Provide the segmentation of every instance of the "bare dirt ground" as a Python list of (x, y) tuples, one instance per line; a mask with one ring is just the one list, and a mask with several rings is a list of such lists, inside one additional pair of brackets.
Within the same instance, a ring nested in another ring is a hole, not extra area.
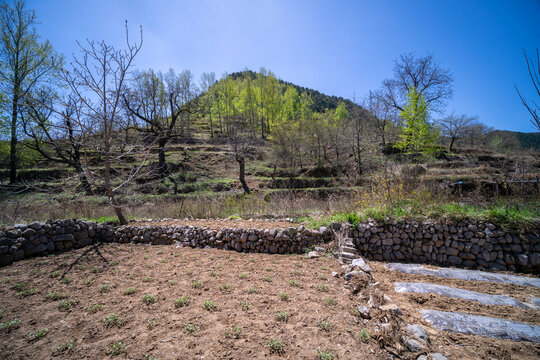
[(259, 229), (272, 229), (281, 228), (286, 229), (290, 227), (298, 227), (298, 224), (286, 221), (280, 220), (273, 221), (269, 220), (255, 220), (257, 219), (249, 220), (234, 219), (220, 220), (209, 220), (205, 219), (199, 220), (195, 219), (191, 220), (173, 219), (175, 220), (159, 221), (149, 221), (151, 222), (144, 221), (130, 222), (129, 225), (138, 226), (190, 226), (205, 227), (218, 230), (225, 228), (239, 228), (250, 229), (254, 228)]
[[(21, 322), (10, 331), (0, 329), (0, 359), (100, 359), (113, 357), (111, 345), (121, 342), (126, 348), (115, 358), (132, 359), (318, 359), (318, 350), (333, 353), (336, 359), (392, 359), (397, 357), (379, 347), (382, 343), (377, 335), (375, 320), (362, 320), (351, 313), (351, 308), (367, 303), (343, 288), (344, 279), (331, 277), (332, 271), (341, 272), (342, 268), (333, 258), (308, 259), (300, 255), (247, 254), (213, 249), (204, 250), (161, 245), (105, 244), (85, 248), (53, 256), (24, 260), (0, 269), (0, 322), (5, 323), (16, 318)], [(431, 338), (431, 348), (452, 359), (537, 359), (540, 355), (540, 346), (530, 343), (488, 339), (481, 337), (451, 334), (434, 330), (424, 323), (417, 310), (421, 308), (463, 311), (522, 320), (539, 325), (537, 313), (531, 319), (522, 309), (506, 307), (486, 307), (459, 300), (442, 298), (429, 294), (417, 295), (393, 293), (393, 282), (423, 280), (453, 285), (459, 285), (452, 280), (389, 272), (381, 263), (371, 262), (374, 277), (402, 310), (405, 322), (423, 324)], [(504, 293), (522, 300), (530, 290), (510, 285), (482, 283), (468, 286), (472, 290), (490, 293)], [(271, 351), (267, 344), (270, 339), (282, 340), (284, 352), (280, 354)], [(116, 313), (123, 325), (107, 325), (104, 319)], [(31, 341), (28, 334), (45, 328), (49, 331), (41, 338)], [(189, 297), (189, 306), (175, 307), (175, 301), (183, 296)], [(55, 291), (65, 295), (65, 299), (46, 299), (47, 295)], [(276, 314), (281, 311), (289, 313), (287, 321), (276, 320)], [(372, 333), (370, 339), (362, 340), (358, 333), (365, 329)], [(144, 294), (152, 294), (156, 300), (148, 304), (143, 303)], [(218, 308), (210, 312), (204, 307), (211, 300)], [(71, 349), (58, 350), (58, 346), (73, 341)], [(290, 299), (281, 300), (279, 293), (286, 293)], [(66, 310), (66, 300), (75, 300)], [(134, 287), (133, 294), (125, 291)], [(20, 292), (22, 288), (35, 291)]]

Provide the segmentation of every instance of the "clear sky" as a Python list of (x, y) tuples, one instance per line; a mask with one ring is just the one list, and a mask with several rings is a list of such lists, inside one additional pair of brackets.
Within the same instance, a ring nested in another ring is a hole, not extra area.
[(514, 83), (531, 99), (534, 95), (521, 49), (525, 48), (531, 56), (540, 45), (540, 0), (486, 1), (465, 0), (327, 1), (306, 0), (188, 1), (138, 0), (27, 0), (28, 7), (35, 9), (41, 23), (37, 31), (68, 59), (77, 49), (76, 40), (105, 40), (116, 45), (122, 45), (124, 20), (128, 19), (132, 35), (143, 25), (144, 45), (135, 63), (138, 69), (177, 70), (190, 69), (198, 80), (201, 73), (213, 71), (219, 76), (225, 72), (239, 71), (245, 68), (256, 70), (263, 66), (273, 71), (279, 78), (332, 95), (361, 98), (371, 89), (377, 89), (384, 78), (392, 76), (393, 61), (402, 53), (413, 52), (420, 57), (430, 52), (443, 67), (449, 68), (454, 77), (454, 96), (446, 111), (475, 115), (487, 125), (502, 129), (530, 132), (535, 130), (514, 89)]

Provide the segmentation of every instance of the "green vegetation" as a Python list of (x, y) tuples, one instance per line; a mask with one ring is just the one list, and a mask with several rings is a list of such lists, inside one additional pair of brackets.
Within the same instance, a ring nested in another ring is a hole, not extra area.
[(62, 353), (69, 352), (73, 349), (74, 345), (75, 345), (74, 340), (69, 340), (65, 342), (58, 345), (57, 346), (55, 352), (58, 353)]
[(130, 288), (125, 289), (123, 293), (125, 295), (131, 295), (136, 293), (137, 291), (138, 290), (134, 287), (128, 287)]
[(104, 319), (105, 326), (107, 327), (111, 327), (115, 326), (118, 327), (122, 327), (124, 323), (122, 319), (120, 318), (118, 314), (114, 313), (113, 313)]
[(103, 309), (103, 305), (99, 304), (96, 304), (89, 306), (88, 309), (87, 309), (89, 313), (93, 314), (98, 312), (102, 310)]
[(42, 338), (48, 333), (48, 329), (46, 327), (45, 329), (37, 330), (29, 333), (28, 336), (29, 341), (36, 341)]
[(288, 320), (289, 315), (288, 312), (284, 311), (280, 311), (275, 314), (275, 319), (278, 321), (287, 322)]
[(200, 326), (199, 325), (194, 323), (186, 322), (184, 325), (184, 332), (187, 334), (194, 334), (198, 332), (200, 328)]
[(282, 341), (278, 339), (269, 339), (266, 344), (269, 349), (271, 353), (279, 354), (280, 355), (284, 353), (284, 345)]
[(210, 299), (209, 301), (205, 301), (203, 305), (204, 309), (206, 309), (208, 311), (213, 312), (218, 310), (218, 305), (212, 301)]
[(357, 333), (357, 337), (361, 342), (365, 342), (369, 340), (371, 337), (371, 335), (368, 330), (364, 328), (365, 329), (363, 329)]
[(65, 299), (69, 296), (68, 295), (62, 292), (58, 291), (53, 291), (46, 294), (45, 297), (46, 300), (51, 300), (55, 301)]
[(321, 360), (333, 360), (335, 359), (335, 355), (331, 352), (329, 351), (325, 351), (317, 350), (318, 359)]
[(0, 323), (0, 331), (4, 331), (8, 333), (9, 333), (14, 329), (18, 327), (19, 327), (21, 321), (19, 319), (15, 318), (15, 319), (9, 321), (5, 323)]
[(155, 302), (156, 300), (154, 295), (150, 294), (144, 294), (142, 298), (143, 303), (146, 303), (144, 304), (149, 305)]
[(127, 351), (127, 346), (122, 342), (119, 342), (111, 344), (109, 351), (109, 352), (112, 357), (117, 356)]
[(185, 295), (177, 299), (175, 299), (174, 304), (176, 308), (183, 307), (187, 307), (190, 303), (189, 297)]
[(318, 323), (319, 327), (324, 331), (328, 331), (327, 332), (333, 329), (333, 324), (329, 323), (331, 322), (325, 321), (323, 320)]
[(231, 337), (237, 339), (238, 339), (244, 335), (244, 332), (243, 327), (239, 326), (234, 326), (229, 329), (226, 330), (225, 335), (227, 337)]
[(61, 301), (58, 303), (58, 309), (61, 311), (68, 311), (73, 306), (77, 304), (78, 304), (79, 301), (77, 300), (70, 299), (66, 299)]

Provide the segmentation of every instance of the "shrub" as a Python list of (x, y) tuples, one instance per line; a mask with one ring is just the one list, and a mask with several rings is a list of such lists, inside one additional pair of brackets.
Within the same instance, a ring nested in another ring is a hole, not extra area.
[(182, 296), (174, 301), (175, 306), (176, 308), (183, 307), (187, 307), (190, 303), (189, 297), (187, 296)]
[(122, 342), (118, 342), (110, 345), (110, 355), (112, 356), (116, 356), (126, 352), (127, 350), (127, 346)]
[(149, 305), (155, 302), (156, 300), (154, 296), (155, 295), (149, 294), (144, 294), (142, 298), (144, 304)]
[(278, 321), (287, 322), (288, 320), (289, 315), (288, 312), (282, 311), (280, 311), (275, 314), (275, 319)]
[(282, 354), (284, 353), (284, 345), (282, 341), (278, 339), (269, 339), (266, 344), (268, 348), (269, 348), (271, 353)]

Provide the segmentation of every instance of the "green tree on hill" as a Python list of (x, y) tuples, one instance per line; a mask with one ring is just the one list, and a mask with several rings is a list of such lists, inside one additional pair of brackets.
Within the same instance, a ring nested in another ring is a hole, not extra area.
[(439, 135), (433, 129), (428, 121), (429, 112), (429, 108), (424, 96), (414, 87), (409, 89), (407, 96), (407, 102), (400, 114), (404, 121), (400, 138), (396, 145), (396, 147), (408, 153), (414, 153), (412, 154), (431, 152)]

